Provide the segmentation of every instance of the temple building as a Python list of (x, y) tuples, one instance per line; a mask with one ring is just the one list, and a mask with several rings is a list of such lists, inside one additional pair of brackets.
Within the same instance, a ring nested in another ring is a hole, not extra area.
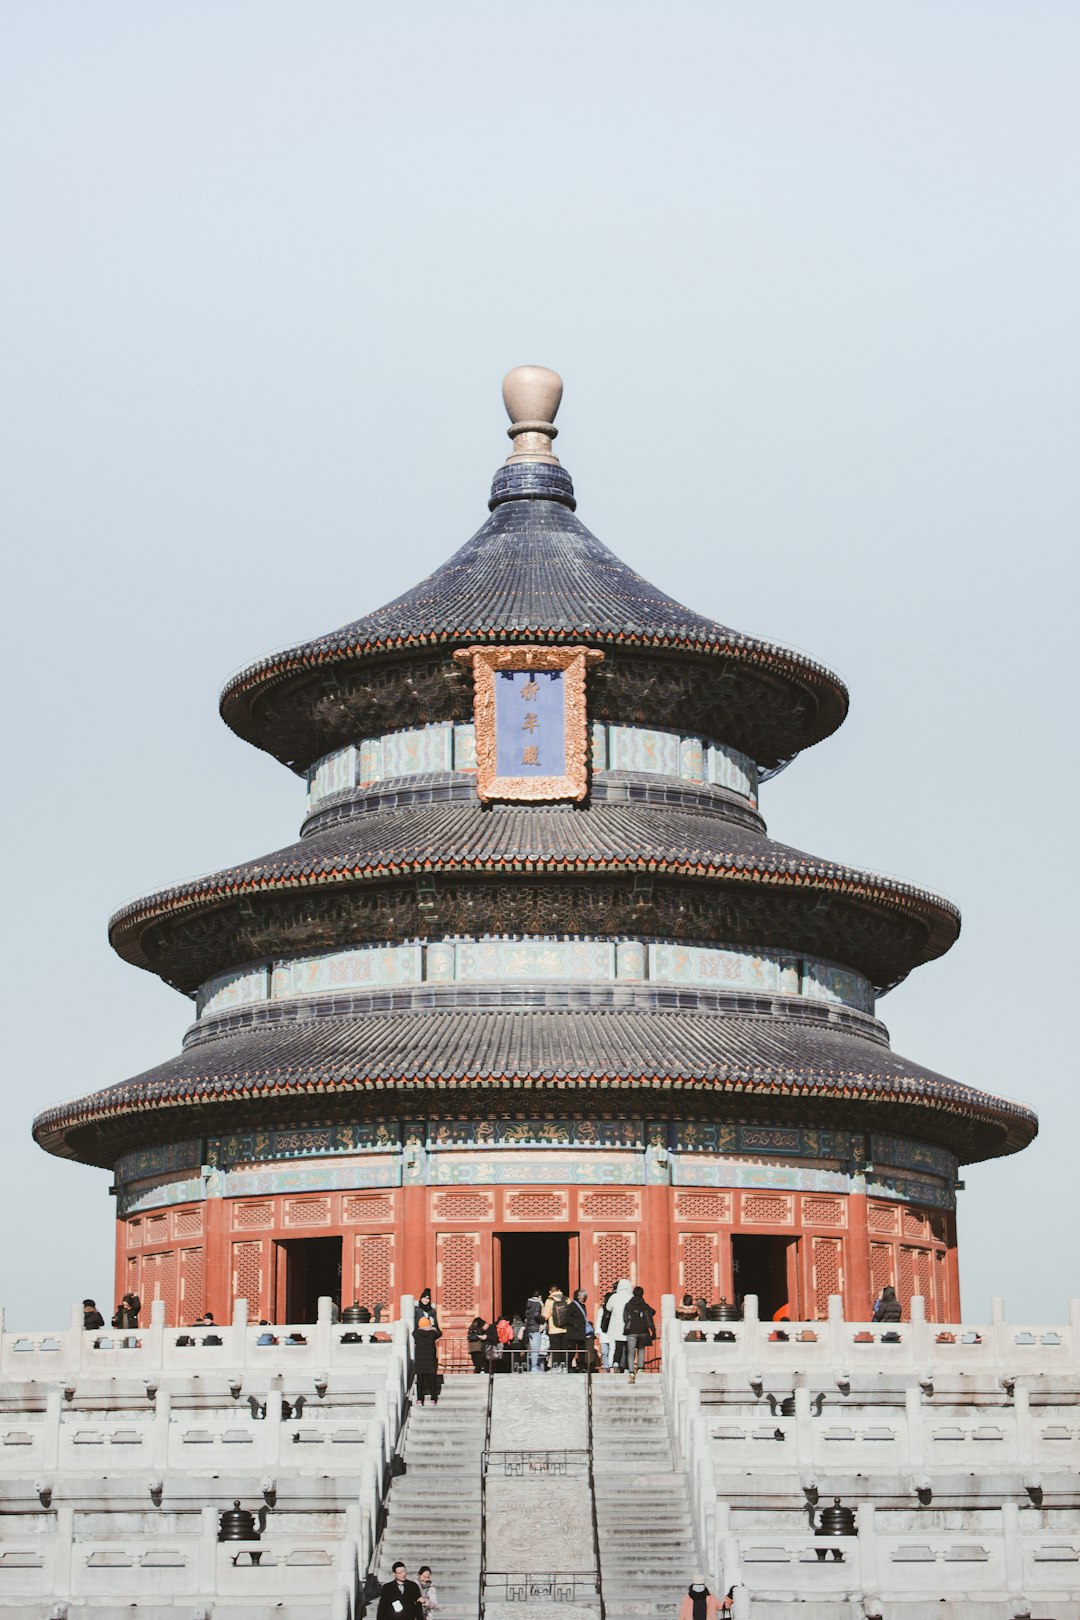
[(558, 1281), (598, 1295), (624, 1275), (642, 1283), (648, 1296), (757, 1297), (763, 1317), (787, 1306), (795, 1319), (826, 1317), (830, 1294), (858, 1321), (884, 1283), (923, 1298), (929, 1320), (959, 1320), (955, 1201), (960, 1166), (1022, 1149), (1037, 1129), (1031, 1111), (936, 1073), (893, 1052), (877, 998), (955, 943), (961, 922), (952, 904), (921, 889), (805, 853), (768, 837), (758, 798), (767, 779), (843, 723), (848, 695), (825, 667), (685, 609), (625, 565), (578, 520), (573, 483), (551, 449), (562, 384), (552, 371), (522, 366), (503, 385), (513, 451), (494, 476), (486, 522), (442, 567), (384, 608), (244, 669), (221, 695), (225, 723), (306, 782), (300, 838), (275, 852), (132, 902), (111, 919), (116, 952), (190, 998), (195, 1013), (178, 1055), (139, 1076), (41, 1113), (34, 1136), (47, 1151), (113, 1170), (117, 1203), (117, 1291), (163, 1300), (170, 1325), (247, 1300), (250, 1320), (314, 1321), (319, 1296), (383, 1305), (432, 1285), (444, 1325), (519, 1307), (532, 1287)]

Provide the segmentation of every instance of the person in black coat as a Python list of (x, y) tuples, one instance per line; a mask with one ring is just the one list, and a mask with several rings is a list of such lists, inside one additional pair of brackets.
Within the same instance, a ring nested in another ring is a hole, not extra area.
[(589, 1325), (586, 1309), (587, 1296), (584, 1290), (578, 1288), (567, 1303), (567, 1329), (564, 1342), (567, 1356), (567, 1372), (588, 1372), (588, 1350), (587, 1346)]
[(93, 1331), (104, 1328), (104, 1318), (97, 1308), (94, 1299), (88, 1298), (83, 1300), (83, 1325), (84, 1331)]
[(399, 1561), (393, 1565), (393, 1578), (381, 1588), (377, 1611), (376, 1620), (425, 1620), (419, 1585), (408, 1578), (405, 1564)]
[(637, 1371), (644, 1369), (647, 1348), (655, 1339), (654, 1317), (656, 1311), (645, 1301), (643, 1286), (634, 1287), (631, 1298), (624, 1307), (623, 1320), (623, 1330), (627, 1345), (627, 1357), (630, 1374), (629, 1383), (635, 1382)]
[(894, 1289), (891, 1285), (885, 1285), (874, 1309), (872, 1320), (876, 1322), (891, 1323), (899, 1323), (902, 1318), (902, 1309)]
[(424, 1315), (419, 1318), (413, 1336), (417, 1399), (419, 1405), (424, 1406), (426, 1396), (430, 1394), (433, 1406), (438, 1404), (438, 1367), (437, 1340), (442, 1335), (432, 1317)]

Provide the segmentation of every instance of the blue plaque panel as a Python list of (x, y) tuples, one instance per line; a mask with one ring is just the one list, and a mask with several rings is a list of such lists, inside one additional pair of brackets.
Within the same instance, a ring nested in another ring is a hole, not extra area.
[(497, 670), (494, 677), (496, 751), (496, 771), (500, 778), (560, 777), (566, 773), (566, 731), (564, 670)]

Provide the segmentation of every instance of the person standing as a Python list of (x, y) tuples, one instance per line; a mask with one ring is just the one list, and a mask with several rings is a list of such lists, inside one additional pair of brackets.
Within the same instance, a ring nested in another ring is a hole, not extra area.
[[(428, 1316), (437, 1329), (439, 1325), (436, 1310), (432, 1302), (431, 1291), (429, 1287), (424, 1287), (416, 1303), (414, 1310), (414, 1328), (421, 1316)], [(376, 1314), (375, 1321), (379, 1320), (378, 1312), (381, 1307), (376, 1307)]]
[(95, 1331), (105, 1327), (104, 1318), (97, 1308), (95, 1301), (91, 1298), (85, 1298), (83, 1302), (83, 1331)]
[(590, 1327), (585, 1307), (587, 1295), (583, 1289), (577, 1289), (567, 1304), (567, 1328), (565, 1340), (568, 1372), (587, 1372), (590, 1349), (588, 1342)]
[(431, 1317), (424, 1315), (419, 1318), (413, 1336), (417, 1399), (419, 1405), (424, 1407), (426, 1396), (430, 1395), (433, 1405), (438, 1405), (438, 1367), (437, 1342), (441, 1332)]
[(482, 1374), (486, 1371), (486, 1353), (488, 1325), (482, 1316), (475, 1316), (467, 1330), (467, 1349), (475, 1373)]
[(433, 1615), (439, 1607), (430, 1567), (424, 1564), (418, 1572), (418, 1579), (423, 1615), (428, 1616)]
[(645, 1301), (643, 1287), (639, 1285), (633, 1288), (632, 1294), (623, 1311), (623, 1330), (626, 1343), (627, 1362), (630, 1373), (629, 1382), (634, 1384), (638, 1370), (644, 1370), (647, 1348), (655, 1341), (655, 1310)]
[(715, 1620), (719, 1612), (716, 1598), (701, 1580), (691, 1583), (680, 1607), (678, 1620)]
[(530, 1295), (525, 1307), (525, 1330), (528, 1353), (528, 1369), (530, 1373), (541, 1371), (541, 1358), (546, 1352), (546, 1326), (544, 1314), (544, 1302), (540, 1289), (535, 1289)]
[(566, 1347), (568, 1303), (562, 1290), (557, 1286), (553, 1286), (550, 1290), (544, 1306), (543, 1314), (551, 1347), (551, 1362), (552, 1370), (566, 1370)]
[(376, 1620), (424, 1620), (420, 1588), (417, 1583), (408, 1578), (405, 1564), (399, 1560), (393, 1566), (391, 1580), (382, 1587), (377, 1608)]
[(894, 1289), (891, 1285), (885, 1285), (882, 1290), (880, 1297), (875, 1305), (872, 1318), (873, 1322), (898, 1323), (902, 1320), (902, 1308)]
[(630, 1279), (620, 1279), (607, 1304), (608, 1325), (602, 1334), (609, 1346), (609, 1367), (614, 1372), (626, 1371), (626, 1334), (624, 1326), (624, 1310), (632, 1295)]

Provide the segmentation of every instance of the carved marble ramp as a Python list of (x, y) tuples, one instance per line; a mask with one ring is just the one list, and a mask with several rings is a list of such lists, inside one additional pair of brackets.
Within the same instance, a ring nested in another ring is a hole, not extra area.
[[(486, 1484), (486, 1525), (487, 1569), (493, 1573), (486, 1590), (486, 1615), (503, 1620), (526, 1612), (529, 1620), (597, 1620), (600, 1604), (590, 1581), (595, 1565), (588, 1460), (587, 1380), (578, 1376), (553, 1374), (500, 1377), (494, 1380), (489, 1465)], [(553, 1584), (550, 1599), (543, 1594), (548, 1581)], [(503, 1572), (516, 1578), (511, 1583), (500, 1580)]]

